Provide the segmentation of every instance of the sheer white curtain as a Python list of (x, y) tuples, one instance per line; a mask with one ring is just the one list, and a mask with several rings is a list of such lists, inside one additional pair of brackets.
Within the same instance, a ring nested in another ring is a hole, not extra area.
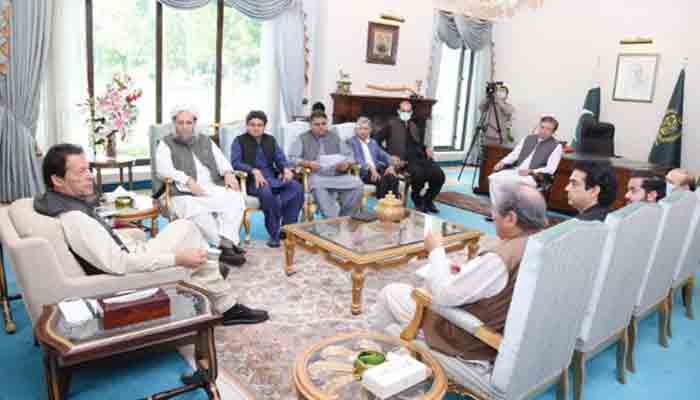
[(85, 16), (85, 1), (55, 1), (53, 3), (49, 55), (50, 64), (42, 88), (39, 120), (37, 130), (37, 142), (44, 151), (53, 144), (64, 142), (76, 143), (87, 147), (89, 141), (88, 130), (85, 120), (86, 116), (79, 112), (77, 105), (88, 97), (86, 71)]

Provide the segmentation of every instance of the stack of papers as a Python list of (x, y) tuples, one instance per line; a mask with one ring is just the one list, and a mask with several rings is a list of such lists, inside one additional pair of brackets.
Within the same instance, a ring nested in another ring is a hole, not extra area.
[(59, 302), (58, 306), (63, 315), (66, 322), (70, 325), (81, 325), (95, 317), (95, 316), (84, 299), (78, 298), (74, 298), (68, 299)]

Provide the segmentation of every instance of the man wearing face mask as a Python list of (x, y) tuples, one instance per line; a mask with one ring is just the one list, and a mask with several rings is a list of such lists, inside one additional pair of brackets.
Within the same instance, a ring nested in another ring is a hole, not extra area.
[(543, 116), (535, 133), (523, 138), (511, 152), (494, 166), (494, 172), (489, 177), (489, 187), (491, 203), (495, 205), (504, 185), (515, 183), (520, 183), (535, 187), (536, 183), (534, 175), (538, 173), (553, 175), (556, 171), (562, 156), (562, 146), (553, 136), (558, 127), (558, 122), (553, 116)]
[[(407, 170), (411, 178), (411, 198), (414, 203), (416, 210), (427, 213), (438, 213), (439, 211), (434, 203), (434, 199), (440, 192), (445, 181), (444, 171), (433, 161), (433, 150), (425, 145), (425, 130), (420, 128), (412, 117), (412, 104), (408, 101), (402, 101), (399, 106), (398, 118), (391, 119), (388, 124), (374, 135), (375, 140), (380, 144), (384, 143), (389, 154), (407, 162)], [(426, 182), (429, 186), (423, 195), (422, 192)]]
[(220, 261), (227, 265), (240, 266), (245, 262), (244, 252), (239, 246), (239, 233), (245, 207), (245, 203), (231, 165), (217, 145), (207, 136), (197, 131), (198, 114), (193, 106), (178, 106), (172, 112), (173, 131), (161, 139), (157, 149), (156, 173), (160, 179), (172, 179), (174, 183), (172, 190), (172, 206), (176, 217), (193, 221), (201, 231), (206, 240), (221, 250)]
[[(514, 112), (514, 107), (507, 101), (509, 91), (508, 87), (504, 85), (498, 85), (494, 98), (496, 107), (494, 112), (490, 112), (485, 137), (488, 142), (497, 143), (502, 139), (512, 142), (511, 130), (512, 124), (512, 116)], [(479, 106), (480, 112), (485, 112), (489, 107), (489, 99), (488, 96), (484, 98)], [(501, 133), (499, 136), (498, 129), (499, 124), (501, 129)]]

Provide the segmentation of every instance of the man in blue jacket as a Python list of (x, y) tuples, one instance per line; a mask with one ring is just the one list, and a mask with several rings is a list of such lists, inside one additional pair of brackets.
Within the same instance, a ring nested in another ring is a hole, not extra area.
[(249, 176), (247, 183), (247, 193), (254, 196), (258, 197), (265, 217), (265, 224), (271, 239), (267, 242), (268, 247), (276, 248), (280, 247), (281, 225), (296, 223), (303, 204), (304, 196), (303, 189), (300, 183), (293, 179), (292, 166), (277, 143), (274, 137), (265, 133), (267, 117), (263, 111), (251, 111), (246, 118), (247, 131), (235, 139), (231, 147), (231, 161), (234, 169), (247, 172)]
[(396, 197), (400, 197), (399, 190), (399, 179), (393, 167), (392, 157), (385, 151), (381, 148), (375, 140), (369, 137), (371, 126), (371, 121), (365, 117), (360, 117), (357, 122), (356, 131), (356, 135), (350, 139), (350, 144), (353, 150), (355, 160), (361, 164), (360, 176), (364, 183), (368, 184), (372, 184), (376, 186), (376, 199), (382, 199), (389, 191), (393, 192)]

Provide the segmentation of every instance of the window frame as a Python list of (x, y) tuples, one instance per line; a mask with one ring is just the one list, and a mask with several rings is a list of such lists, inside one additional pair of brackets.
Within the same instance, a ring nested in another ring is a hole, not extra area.
[[(224, 21), (224, 0), (217, 0), (216, 46), (216, 56), (214, 119), (213, 125), (214, 131), (214, 141), (219, 143), (219, 130), (221, 122), (222, 96), (223, 41)], [(163, 59), (163, 4), (157, 0), (152, 0), (155, 4), (156, 9), (155, 72), (155, 108), (156, 112), (155, 119), (156, 124), (163, 124), (163, 70), (164, 66)], [(94, 64), (94, 30), (93, 15), (94, 9), (93, 4), (95, 0), (85, 0), (86, 24), (86, 46), (88, 93), (92, 99), (95, 93)], [(94, 117), (94, 107), (91, 105), (91, 116)]]
[[(465, 151), (465, 146), (467, 139), (467, 134), (466, 129), (470, 116), (469, 112), (471, 99), (472, 86), (474, 77), (475, 57), (474, 52), (469, 51), (468, 72), (467, 78), (466, 99), (462, 100), (461, 92), (462, 85), (465, 78), (465, 59), (467, 56), (467, 49), (464, 45), (460, 51), (460, 57), (458, 70), (456, 78), (457, 84), (455, 88), (455, 106), (452, 115), (452, 143), (448, 146), (438, 146), (434, 147), (434, 151), (439, 152), (444, 152)], [(462, 107), (462, 101), (465, 112), (462, 121), (458, 121), (459, 114)], [(460, 127), (462, 131), (460, 141), (459, 133)], [(441, 80), (447, 77), (440, 77)]]

